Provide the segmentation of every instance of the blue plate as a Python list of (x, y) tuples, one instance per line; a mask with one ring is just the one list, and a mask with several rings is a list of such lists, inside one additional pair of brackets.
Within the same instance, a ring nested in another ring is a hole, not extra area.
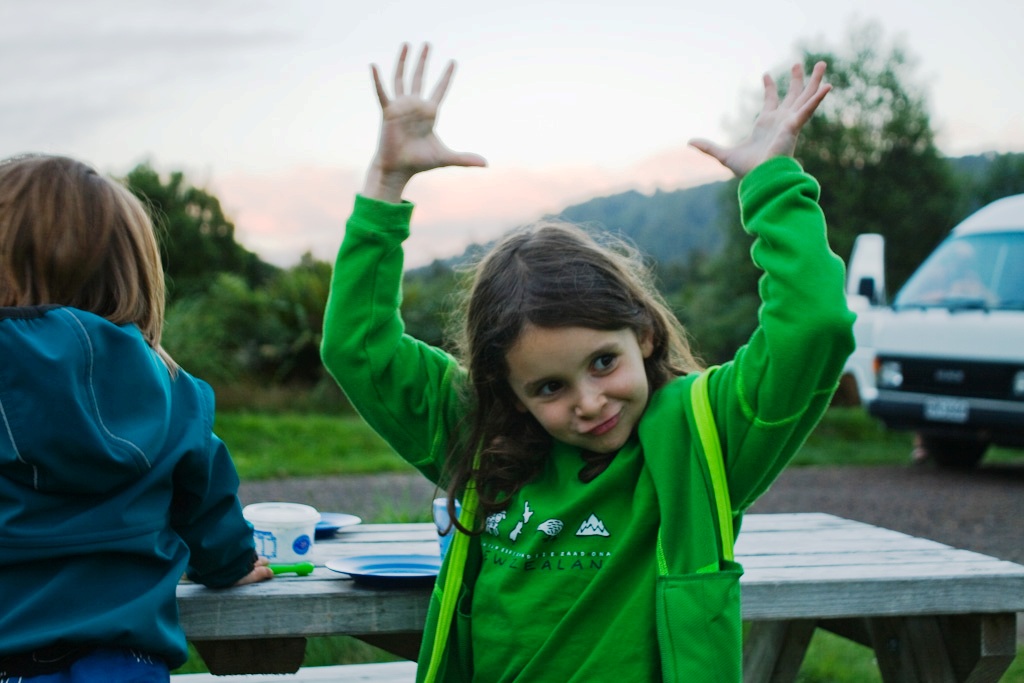
[(326, 562), (325, 566), (331, 570), (349, 575), (355, 582), (373, 587), (394, 588), (431, 587), (441, 567), (441, 557), (432, 555), (369, 555), (333, 559)]
[(323, 512), (321, 518), (315, 528), (315, 538), (319, 539), (332, 537), (340, 529), (346, 527), (360, 524), (363, 521), (357, 516), (344, 513), (339, 513)]

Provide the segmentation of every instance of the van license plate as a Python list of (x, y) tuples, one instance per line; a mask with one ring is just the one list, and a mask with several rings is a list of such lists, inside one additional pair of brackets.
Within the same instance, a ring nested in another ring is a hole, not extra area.
[(925, 419), (932, 421), (962, 424), (968, 422), (969, 412), (968, 400), (952, 398), (930, 398), (925, 400), (924, 409), (924, 415)]

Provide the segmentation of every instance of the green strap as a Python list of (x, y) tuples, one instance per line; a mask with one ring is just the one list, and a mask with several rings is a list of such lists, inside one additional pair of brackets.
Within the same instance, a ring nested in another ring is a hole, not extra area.
[[(700, 441), (709, 468), (722, 541), (724, 559), (731, 561), (734, 559), (734, 539), (733, 518), (727, 480), (724, 469), (724, 462), (717, 430), (710, 404), (708, 385), (708, 380), (716, 365), (699, 374), (691, 386), (691, 404)], [(661, 533), (659, 528), (656, 552), (659, 575), (667, 575), (669, 571), (668, 562), (663, 547)], [(718, 571), (719, 565), (718, 560), (706, 566), (698, 569), (697, 574)]]
[(734, 561), (734, 540), (733, 517), (727, 479), (724, 468), (724, 461), (717, 430), (710, 404), (708, 385), (709, 377), (714, 367), (698, 376), (691, 388), (691, 402), (698, 431), (711, 476), (718, 515), (724, 560)]
[[(424, 683), (435, 683), (448, 639), (454, 614), (459, 596), (470, 544), (470, 536), (460, 531), (453, 525), (452, 533), (453, 537), (448, 548), (446, 561), (448, 568), (442, 592), (437, 624), (428, 667)], [(459, 522), (463, 527), (469, 529), (473, 527), (478, 505), (478, 496), (474, 484), (471, 480), (467, 485), (463, 498)], [(479, 452), (473, 468), (478, 470)]]

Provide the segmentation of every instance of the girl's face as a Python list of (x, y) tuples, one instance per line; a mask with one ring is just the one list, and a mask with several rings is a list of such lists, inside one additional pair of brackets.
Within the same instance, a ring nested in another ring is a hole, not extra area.
[(527, 324), (506, 357), (509, 370), (508, 380), (517, 400), (518, 408), (533, 415), (549, 434), (557, 440), (597, 453), (611, 453), (621, 448), (629, 437), (644, 411), (649, 397), (649, 387), (643, 361), (654, 351), (651, 333), (640, 337), (631, 329), (607, 331), (581, 327), (545, 328)]

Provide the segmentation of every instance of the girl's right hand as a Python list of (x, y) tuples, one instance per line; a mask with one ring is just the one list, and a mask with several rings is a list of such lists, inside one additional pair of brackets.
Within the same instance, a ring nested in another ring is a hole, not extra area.
[(406, 184), (416, 173), (444, 166), (486, 166), (486, 162), (480, 155), (455, 152), (447, 147), (436, 135), (434, 127), (439, 107), (448, 89), (456, 63), (449, 62), (441, 78), (428, 99), (422, 95), (425, 67), (430, 47), (426, 44), (422, 49), (413, 76), (411, 87), (407, 93), (405, 79), (405, 64), (410, 48), (405, 43), (401, 48), (394, 76), (394, 97), (389, 99), (376, 65), (370, 65), (382, 114), (382, 121), (377, 151), (367, 175), (363, 195), (372, 198), (395, 203), (399, 202)]
[(266, 558), (258, 558), (252, 570), (248, 574), (237, 581), (233, 586), (241, 586), (264, 581), (273, 578), (274, 575), (272, 569), (268, 566), (269, 562)]
[(689, 144), (718, 160), (740, 178), (761, 163), (776, 156), (793, 156), (800, 131), (832, 87), (822, 82), (826, 67), (825, 62), (817, 62), (814, 66), (809, 80), (805, 85), (803, 66), (795, 63), (791, 70), (791, 84), (785, 97), (780, 103), (776, 84), (769, 74), (764, 74), (764, 103), (751, 134), (743, 141), (732, 147), (725, 147), (703, 139), (693, 139)]

